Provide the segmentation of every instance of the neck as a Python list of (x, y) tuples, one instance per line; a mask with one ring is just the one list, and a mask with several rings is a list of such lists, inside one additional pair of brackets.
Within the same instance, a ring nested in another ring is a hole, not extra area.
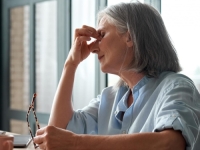
[(133, 88), (145, 75), (142, 73), (137, 73), (133, 71), (132, 71), (128, 70), (130, 71), (125, 71), (121, 72), (120, 76), (123, 81), (126, 82), (129, 87), (129, 88)]

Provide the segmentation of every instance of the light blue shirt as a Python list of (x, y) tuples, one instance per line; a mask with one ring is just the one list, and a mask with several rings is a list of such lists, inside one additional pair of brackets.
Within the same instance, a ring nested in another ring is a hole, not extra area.
[(193, 83), (189, 78), (183, 75), (170, 72), (164, 72), (157, 78), (151, 78), (145, 77), (141, 79), (135, 87), (131, 89), (134, 100), (133, 104), (128, 109), (127, 104), (127, 100), (130, 90), (126, 87), (121, 87), (117, 90), (115, 90), (111, 87), (105, 88), (99, 96), (91, 101), (89, 105), (80, 110), (75, 111), (72, 118), (67, 127), (68, 130), (78, 134), (96, 134), (103, 135), (126, 134), (149, 132), (158, 132), (170, 128), (181, 131), (184, 138), (185, 138), (187, 146), (186, 150), (200, 150), (200, 95)]

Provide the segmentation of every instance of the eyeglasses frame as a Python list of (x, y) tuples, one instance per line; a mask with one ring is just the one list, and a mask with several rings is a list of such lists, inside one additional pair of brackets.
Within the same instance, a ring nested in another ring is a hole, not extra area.
[(34, 146), (35, 149), (39, 146), (34, 143), (34, 138), (30, 125), (28, 117), (32, 109), (36, 123), (38, 129), (40, 129), (40, 127), (36, 114), (34, 107), (35, 101), (37, 95), (38, 94), (34, 93), (32, 98), (31, 105), (30, 105), (28, 110), (27, 113), (26, 117), (29, 131), (31, 135), (31, 136)]

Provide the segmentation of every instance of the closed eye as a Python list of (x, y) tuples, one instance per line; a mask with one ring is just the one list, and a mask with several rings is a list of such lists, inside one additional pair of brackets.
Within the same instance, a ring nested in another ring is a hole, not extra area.
[(105, 35), (105, 32), (99, 31), (99, 35), (102, 39)]
[(102, 38), (106, 35), (105, 34), (104, 32), (101, 32), (100, 35)]

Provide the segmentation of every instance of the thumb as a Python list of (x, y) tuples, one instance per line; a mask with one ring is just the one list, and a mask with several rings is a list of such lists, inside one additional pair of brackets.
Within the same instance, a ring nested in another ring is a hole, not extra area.
[(45, 130), (46, 132), (46, 127), (44, 127), (39, 129), (38, 129), (36, 133), (36, 135), (40, 135), (44, 134)]

